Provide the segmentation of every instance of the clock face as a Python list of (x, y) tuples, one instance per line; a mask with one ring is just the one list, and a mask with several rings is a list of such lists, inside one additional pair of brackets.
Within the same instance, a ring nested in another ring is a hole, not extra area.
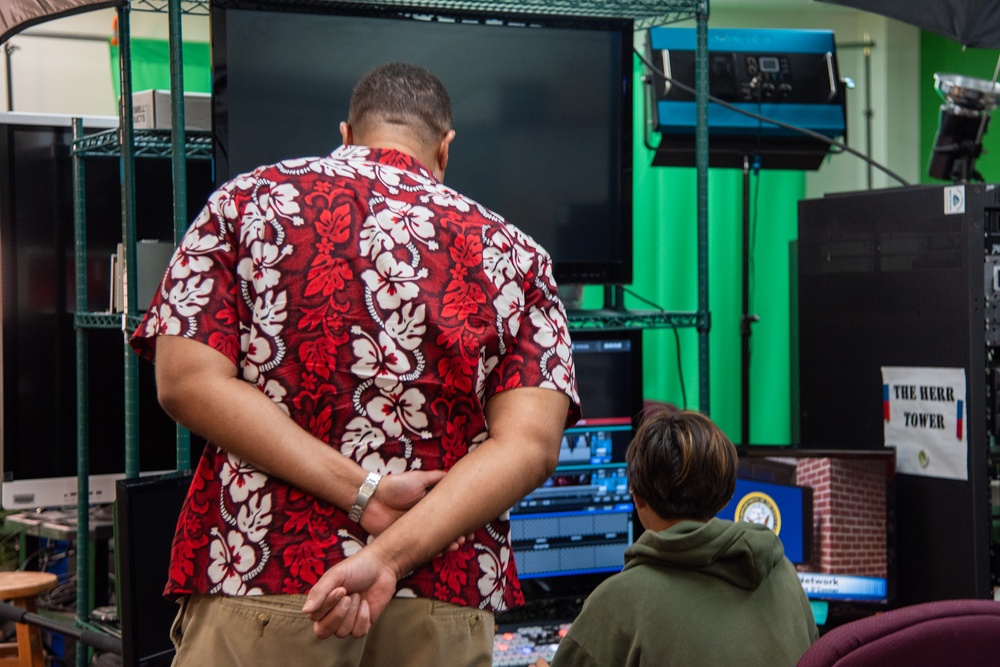
[(737, 505), (734, 520), (764, 525), (777, 535), (780, 533), (781, 523), (780, 510), (772, 498), (766, 494), (757, 491), (746, 494)]

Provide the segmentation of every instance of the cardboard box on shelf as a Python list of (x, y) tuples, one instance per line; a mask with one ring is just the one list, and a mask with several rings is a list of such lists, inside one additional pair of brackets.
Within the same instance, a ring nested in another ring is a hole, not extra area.
[[(133, 126), (137, 129), (171, 129), (170, 90), (144, 90), (133, 93)], [(191, 131), (209, 131), (211, 127), (211, 96), (207, 93), (184, 93), (185, 129)]]
[[(147, 310), (160, 285), (163, 276), (175, 251), (175, 244), (171, 241), (165, 241), (153, 239), (141, 239), (136, 242), (136, 270), (134, 275), (137, 307), (140, 312)], [(110, 312), (123, 312), (127, 297), (124, 276), (125, 269), (123, 244), (118, 242), (115, 253), (111, 255), (111, 271)]]
[(136, 242), (136, 273), (135, 277), (137, 285), (137, 306), (140, 311), (146, 311), (158, 290), (164, 274), (174, 254), (175, 244), (171, 241), (151, 240), (141, 239)]

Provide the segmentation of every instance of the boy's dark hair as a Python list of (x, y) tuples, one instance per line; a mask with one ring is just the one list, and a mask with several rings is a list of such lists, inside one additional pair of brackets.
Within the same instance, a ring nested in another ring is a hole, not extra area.
[(728, 503), (735, 490), (737, 459), (736, 449), (719, 427), (706, 416), (696, 411), (684, 410), (679, 412), (650, 415), (642, 422), (626, 453), (628, 479), (631, 491), (647, 503), (663, 519), (686, 519), (709, 520)]
[(425, 146), (434, 146), (452, 127), (452, 110), (449, 96), (442, 82), (425, 68), (412, 64), (395, 62), (382, 65), (372, 70), (362, 77), (353, 90), (349, 108), (348, 122), (355, 134), (364, 137), (378, 124), (398, 125), (413, 133)]

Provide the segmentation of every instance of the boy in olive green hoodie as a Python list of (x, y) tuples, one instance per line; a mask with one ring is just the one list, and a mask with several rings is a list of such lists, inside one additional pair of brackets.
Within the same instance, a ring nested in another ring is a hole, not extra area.
[(747, 667), (791, 667), (819, 635), (809, 605), (796, 573), (776, 536), (764, 526), (712, 518), (727, 504), (735, 489), (737, 458), (735, 447), (709, 418), (692, 410), (646, 417), (627, 451), (628, 477), (637, 512), (646, 532), (626, 550), (624, 571), (607, 579), (592, 593), (558, 649), (551, 667), (630, 667), (651, 666), (716, 667), (723, 664)]

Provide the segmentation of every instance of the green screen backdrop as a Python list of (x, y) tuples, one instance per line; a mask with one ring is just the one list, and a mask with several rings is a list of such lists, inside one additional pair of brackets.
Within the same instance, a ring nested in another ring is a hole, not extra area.
[[(169, 41), (160, 39), (132, 38), (130, 43), (132, 86), (133, 91), (150, 90), (170, 90), (170, 56)], [(183, 66), (183, 79), (185, 92), (209, 93), (211, 89), (210, 45), (205, 42), (183, 42), (182, 50)], [(121, 90), (119, 48), (117, 44), (110, 44), (110, 60), (115, 99), (119, 98)]]
[[(804, 171), (768, 170), (764, 162), (762, 171), (750, 177), (751, 268), (751, 312), (760, 316), (751, 334), (751, 442), (784, 445), (791, 441), (790, 308), (789, 245), (797, 236), (797, 203), (805, 191)], [(629, 290), (669, 311), (696, 311), (698, 307), (696, 171), (693, 167), (651, 167), (653, 152), (645, 145), (642, 130), (646, 122), (641, 86), (635, 87), (634, 192), (634, 278)], [(741, 436), (741, 357), (743, 177), (740, 169), (712, 169), (708, 176), (708, 283), (711, 330), (709, 336), (709, 413), (735, 443)], [(672, 403), (689, 408), (699, 409), (698, 335), (695, 329), (681, 328), (676, 333), (669, 329), (647, 329), (644, 334), (645, 368), (644, 395), (648, 399)], [(584, 307), (601, 307), (602, 292), (598, 287), (586, 288)], [(626, 294), (625, 307), (639, 310), (651, 308), (641, 300)], [(637, 62), (634, 81), (640, 81), (643, 71)]]

